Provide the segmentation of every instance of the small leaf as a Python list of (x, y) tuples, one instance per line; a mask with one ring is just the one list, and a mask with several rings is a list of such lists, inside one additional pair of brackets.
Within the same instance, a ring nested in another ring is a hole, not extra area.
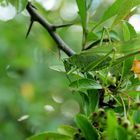
[(58, 132), (61, 134), (68, 135), (66, 136), (74, 137), (72, 136), (76, 133), (77, 129), (71, 126), (67, 125), (62, 125), (58, 128)]
[(98, 104), (99, 100), (99, 94), (97, 90), (88, 90), (89, 103), (90, 113), (94, 112)]
[(130, 33), (127, 25), (126, 22), (123, 22), (123, 33), (124, 41), (126, 41), (130, 40)]
[(82, 102), (83, 110), (86, 116), (89, 116), (90, 114), (89, 102), (89, 98), (88, 95), (83, 92), (80, 92), (80, 94), (82, 98)]
[(43, 132), (45, 133), (41, 133), (37, 135), (31, 137), (26, 140), (72, 140), (72, 138), (68, 136), (62, 134), (50, 132)]
[(89, 79), (83, 79), (85, 78), (81, 79), (80, 79), (73, 82), (69, 85), (71, 87), (69, 88), (73, 88), (71, 89), (77, 91), (82, 91), (90, 89), (102, 89), (102, 86), (100, 84), (93, 80)]
[(86, 0), (76, 0), (78, 6), (80, 18), (81, 18), (82, 25), (85, 30), (86, 28), (87, 24), (86, 26), (87, 22), (87, 13), (86, 4)]
[(109, 140), (114, 140), (115, 138), (116, 129), (117, 125), (117, 122), (115, 114), (113, 111), (109, 111), (107, 114), (107, 135)]
[(91, 124), (87, 118), (83, 115), (79, 114), (80, 115), (77, 115), (75, 119), (77, 126), (81, 129), (82, 133), (86, 139), (87, 140), (98, 140), (99, 138), (98, 134), (96, 130)]
[(123, 28), (124, 40), (127, 41), (129, 40), (137, 37), (137, 34), (134, 28), (129, 22), (125, 21), (123, 21)]

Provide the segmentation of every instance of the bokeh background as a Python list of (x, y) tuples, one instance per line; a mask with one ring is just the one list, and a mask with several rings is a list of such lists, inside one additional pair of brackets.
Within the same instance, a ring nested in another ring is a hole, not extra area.
[[(69, 82), (65, 74), (54, 71), (49, 67), (57, 65), (63, 65), (62, 59), (66, 57), (61, 51), (61, 55), (60, 55), (56, 45), (45, 29), (36, 23), (33, 26), (31, 33), (27, 39), (25, 37), (30, 21), (30, 17), (26, 11), (24, 11), (13, 19), (9, 20), (15, 13), (13, 7), (7, 7), (0, 3), (0, 74), (0, 140), (22, 140), (36, 133), (44, 131), (55, 131), (60, 124), (74, 124), (73, 119), (74, 115), (80, 112), (80, 105), (81, 101), (79, 96), (75, 93), (73, 93), (68, 89)], [(65, 42), (73, 48), (76, 52), (80, 51), (82, 36), (82, 28), (78, 22), (79, 18), (77, 13), (78, 9), (75, 0), (37, 0), (33, 2), (38, 8), (38, 12), (42, 14), (48, 21), (57, 25), (68, 23), (76, 23), (75, 25), (58, 30), (58, 32)], [(99, 0), (100, 5), (99, 7), (97, 2), (95, 8), (93, 4), (90, 10), (90, 15), (93, 20), (90, 25), (93, 25), (95, 21), (98, 21), (105, 10), (114, 0)], [(140, 15), (136, 14), (129, 19), (129, 20), (138, 32), (140, 31)], [(136, 11), (139, 13), (139, 9)], [(96, 7), (97, 9), (93, 11)]]

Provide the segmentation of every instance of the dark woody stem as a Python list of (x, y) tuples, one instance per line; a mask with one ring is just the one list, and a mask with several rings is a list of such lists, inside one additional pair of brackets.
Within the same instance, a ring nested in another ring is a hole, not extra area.
[(45, 19), (39, 14), (36, 12), (36, 10), (30, 2), (28, 3), (26, 8), (30, 15), (32, 20), (33, 20), (39, 23), (40, 24), (48, 31), (50, 35), (56, 43), (59, 49), (66, 53), (68, 56), (71, 56), (75, 54), (75, 52), (66, 44), (54, 30), (53, 25), (52, 25)]

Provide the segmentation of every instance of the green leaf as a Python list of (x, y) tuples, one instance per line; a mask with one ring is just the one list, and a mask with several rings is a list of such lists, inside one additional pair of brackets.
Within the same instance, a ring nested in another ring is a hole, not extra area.
[(90, 112), (89, 103), (89, 98), (87, 94), (83, 92), (80, 92), (80, 93), (82, 100), (82, 104), (83, 110), (86, 116), (89, 116)]
[(49, 68), (52, 70), (60, 72), (65, 72), (65, 70), (64, 66), (58, 65), (56, 66), (50, 66)]
[(58, 129), (57, 131), (61, 134), (68, 135), (66, 136), (74, 137), (72, 136), (76, 133), (77, 129), (71, 126), (67, 125), (61, 125)]
[(82, 91), (90, 89), (102, 89), (102, 86), (100, 84), (93, 80), (84, 78), (82, 79), (80, 79), (73, 82), (69, 85), (72, 90), (78, 91)]
[(128, 133), (127, 132), (123, 127), (119, 126), (118, 126), (116, 130), (116, 134), (117, 140), (125, 140), (123, 139), (128, 140)]
[(116, 0), (105, 12), (102, 17), (100, 22), (95, 26), (97, 26), (104, 22), (110, 18), (116, 15), (119, 9), (122, 4), (123, 0)]
[(26, 140), (72, 140), (72, 138), (68, 136), (62, 134), (51, 132), (43, 132), (45, 133), (41, 133), (37, 135), (31, 137)]
[(127, 41), (137, 37), (137, 34), (134, 28), (129, 22), (125, 21), (123, 21), (123, 32), (124, 40)]
[(80, 18), (81, 18), (82, 25), (85, 30), (86, 28), (87, 24), (86, 26), (87, 22), (87, 13), (86, 4), (86, 0), (76, 0), (78, 6)]
[(130, 40), (130, 33), (127, 25), (126, 22), (123, 22), (123, 33), (124, 41), (126, 41)]
[(134, 112), (133, 118), (134, 122), (140, 124), (140, 110), (138, 110)]
[(25, 9), (28, 2), (28, 0), (7, 0), (15, 7), (16, 7), (18, 13), (19, 13)]
[(99, 95), (98, 90), (88, 90), (89, 106), (90, 112), (90, 113), (94, 112), (98, 104), (99, 100)]
[[(123, 0), (118, 12), (117, 11), (117, 15), (112, 25), (112, 27), (117, 24), (127, 16), (133, 7), (138, 6), (136, 5), (140, 4), (140, 2), (139, 2), (136, 0)], [(124, 7), (125, 4), (125, 9)]]
[(99, 138), (98, 134), (96, 130), (91, 124), (87, 118), (83, 115), (80, 114), (76, 116), (75, 120), (77, 125), (81, 130), (83, 134), (86, 139), (87, 140), (98, 140)]
[(133, 56), (134, 57), (127, 58), (124, 62), (123, 67), (123, 71), (122, 76), (123, 78), (127, 76), (127, 75), (130, 76), (131, 72), (132, 74), (131, 70), (133, 62), (135, 57)]
[(98, 35), (93, 32), (89, 32), (87, 36), (87, 42), (98, 40), (100, 38), (97, 36)]
[(115, 138), (116, 129), (117, 125), (117, 122), (115, 114), (113, 111), (109, 111), (107, 114), (107, 135), (109, 140), (114, 140)]

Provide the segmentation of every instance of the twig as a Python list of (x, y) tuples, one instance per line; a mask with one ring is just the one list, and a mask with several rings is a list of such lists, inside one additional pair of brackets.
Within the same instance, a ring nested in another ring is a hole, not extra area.
[(30, 2), (29, 1), (26, 8), (30, 15), (33, 20), (41, 24), (49, 33), (56, 43), (59, 49), (66, 53), (68, 56), (71, 56), (75, 54), (75, 52), (63, 41), (60, 37), (53, 29), (53, 25), (52, 25), (45, 19), (39, 14), (36, 12), (36, 10)]
[[(98, 40), (93, 42), (87, 46), (84, 50), (86, 50), (90, 49), (95, 46), (99, 44), (101, 40), (100, 39)], [(101, 41), (105, 42), (109, 42), (109, 39), (105, 38)], [(113, 39), (110, 40), (113, 41)]]

